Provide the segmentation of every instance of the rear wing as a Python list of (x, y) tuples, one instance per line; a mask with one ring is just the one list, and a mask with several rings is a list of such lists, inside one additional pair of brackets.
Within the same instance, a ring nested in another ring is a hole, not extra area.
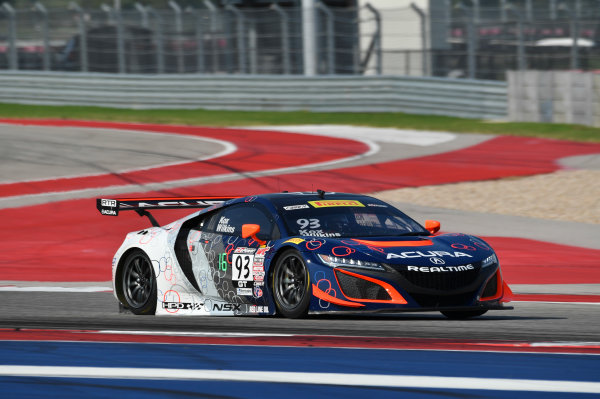
[(164, 198), (145, 198), (123, 199), (96, 199), (96, 206), (101, 215), (116, 216), (122, 211), (134, 211), (141, 216), (145, 216), (149, 218), (153, 226), (161, 226), (147, 210), (164, 209), (207, 208), (216, 205), (220, 205), (225, 202), (240, 197), (229, 197), (216, 196), (212, 197), (186, 197)]

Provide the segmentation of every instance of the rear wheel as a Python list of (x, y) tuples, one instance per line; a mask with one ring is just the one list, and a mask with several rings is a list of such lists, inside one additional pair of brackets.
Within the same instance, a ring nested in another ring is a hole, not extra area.
[(151, 262), (147, 255), (141, 251), (135, 251), (128, 255), (121, 270), (121, 276), (123, 295), (126, 301), (126, 306), (135, 314), (141, 315), (144, 314), (155, 314), (157, 299), (157, 291), (156, 280)]
[(311, 298), (310, 279), (308, 270), (302, 257), (299, 252), (293, 249), (288, 249), (278, 259), (275, 265), (272, 279), (274, 300), (279, 314), (289, 318), (300, 318), (307, 314)]
[(483, 315), (487, 312), (487, 308), (482, 310), (466, 311), (441, 311), (441, 313), (445, 316), (450, 319), (466, 319)]

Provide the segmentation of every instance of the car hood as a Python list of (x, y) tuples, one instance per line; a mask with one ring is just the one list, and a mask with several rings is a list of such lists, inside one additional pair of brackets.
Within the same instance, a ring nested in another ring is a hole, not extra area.
[(305, 246), (309, 250), (317, 253), (381, 263), (392, 265), (437, 266), (456, 266), (479, 262), (492, 255), (493, 251), (489, 245), (477, 237), (461, 234), (445, 234), (434, 236), (371, 237), (365, 238), (346, 238), (342, 239), (332, 238), (307, 240)]

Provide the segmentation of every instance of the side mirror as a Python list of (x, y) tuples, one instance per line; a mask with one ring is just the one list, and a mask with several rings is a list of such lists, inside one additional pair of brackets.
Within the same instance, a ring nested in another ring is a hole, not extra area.
[(243, 224), (242, 227), (242, 238), (246, 238), (250, 237), (261, 245), (265, 245), (266, 241), (261, 240), (257, 238), (256, 233), (257, 235), (260, 231), (260, 226), (257, 224)]
[(440, 230), (441, 225), (439, 221), (431, 220), (426, 220), (425, 223), (425, 228), (432, 234), (434, 234)]

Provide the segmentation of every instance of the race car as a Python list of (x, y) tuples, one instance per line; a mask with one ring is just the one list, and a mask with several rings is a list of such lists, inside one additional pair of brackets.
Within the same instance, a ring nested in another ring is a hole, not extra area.
[[(505, 304), (511, 300), (512, 292), (503, 279), (497, 255), (483, 239), (463, 234), (439, 234), (440, 222), (427, 220), (424, 227), (390, 204), (366, 195), (318, 192), (278, 193), (233, 198), (227, 197), (97, 199), (97, 209), (104, 215), (117, 216), (122, 212), (131, 210), (149, 218), (152, 227), (128, 234), (112, 260), (112, 276), (115, 297), (123, 307), (136, 314), (177, 315), (281, 315), (290, 318), (298, 318), (310, 314), (337, 312), (439, 311), (448, 318), (464, 319), (481, 315), (492, 309), (513, 309)], [(194, 213), (161, 227), (150, 211), (175, 208), (202, 208)]]

